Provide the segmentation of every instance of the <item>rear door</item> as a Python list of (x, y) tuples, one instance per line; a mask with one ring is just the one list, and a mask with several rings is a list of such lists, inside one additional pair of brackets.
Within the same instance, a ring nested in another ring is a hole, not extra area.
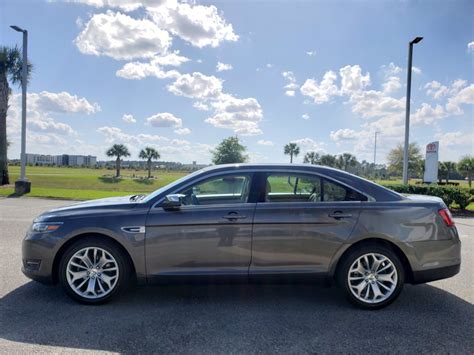
[(308, 273), (316, 273), (327, 272), (331, 258), (344, 241), (349, 237), (357, 221), (361, 206), (366, 197), (343, 185), (320, 176), (307, 173), (276, 172), (260, 175), (260, 185), (262, 190), (255, 212), (253, 233), (252, 258), (250, 269), (250, 275), (267, 274)]
[(173, 275), (208, 275), (212, 274), (247, 275), (251, 257), (251, 240), (252, 224), (256, 203), (249, 203), (249, 195), (252, 178), (252, 173), (224, 173), (207, 178), (203, 178), (171, 193), (178, 193), (184, 195), (181, 208), (175, 211), (166, 211), (158, 205), (151, 209), (147, 218), (146, 229), (146, 259), (147, 273), (151, 278), (160, 276)]

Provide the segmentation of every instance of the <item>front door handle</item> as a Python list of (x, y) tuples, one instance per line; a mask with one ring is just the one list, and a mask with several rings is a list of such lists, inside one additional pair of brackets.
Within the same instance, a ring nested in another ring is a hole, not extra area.
[(336, 211), (333, 213), (331, 213), (328, 215), (329, 217), (337, 219), (337, 220), (345, 218), (351, 218), (352, 216), (352, 214), (340, 212), (341, 211)]
[(241, 215), (229, 213), (228, 215), (222, 217), (222, 218), (230, 220), (230, 221), (235, 220), (244, 219), (248, 217), (244, 215)]

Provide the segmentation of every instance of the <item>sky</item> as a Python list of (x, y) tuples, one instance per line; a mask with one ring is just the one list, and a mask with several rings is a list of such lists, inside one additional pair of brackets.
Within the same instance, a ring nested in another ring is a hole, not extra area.
[[(27, 153), (48, 154), (89, 154), (105, 160), (105, 149), (116, 143), (127, 144), (134, 160), (145, 146), (155, 147), (166, 161), (210, 163), (212, 149), (225, 138), (236, 134), (246, 146), (251, 162), (287, 162), (282, 146), (295, 141), (302, 150), (296, 161), (300, 162), (307, 151), (334, 154), (348, 152), (370, 162), (374, 159), (374, 133), (378, 132), (377, 163), (384, 163), (390, 149), (403, 142), (405, 113), (408, 42), (417, 36), (425, 38), (414, 46), (412, 85), (410, 141), (418, 143), (422, 149), (431, 141), (440, 141), (440, 160), (455, 160), (474, 151), (474, 1), (265, 1), (82, 0), (1, 0), (0, 5), (0, 45), (21, 46), (21, 35), (8, 27), (16, 24), (29, 32), (28, 54), (34, 68), (28, 91)], [(21, 89), (13, 86), (8, 116), (9, 159), (20, 156)]]

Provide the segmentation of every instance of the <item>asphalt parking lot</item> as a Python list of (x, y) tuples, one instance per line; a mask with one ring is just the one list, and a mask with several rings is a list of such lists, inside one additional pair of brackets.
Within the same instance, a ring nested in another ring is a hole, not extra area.
[(59, 288), (44, 286), (28, 280), (20, 271), (22, 238), (33, 218), (41, 212), (71, 202), (27, 198), (19, 199), (0, 199), (0, 353), (62, 352), (189, 353), (197, 354), (248, 353), (360, 353), (364, 352), (379, 353), (395, 352), (410, 353), (474, 353), (474, 256), (474, 219), (457, 218), (456, 222), (463, 244), (463, 261), (461, 273), (450, 279), (417, 286), (406, 285), (401, 297), (389, 308), (374, 312), (358, 310), (349, 305), (337, 289), (306, 285), (234, 285), (166, 286), (139, 288), (132, 290), (115, 302), (101, 306), (84, 306), (75, 303), (65, 296)]

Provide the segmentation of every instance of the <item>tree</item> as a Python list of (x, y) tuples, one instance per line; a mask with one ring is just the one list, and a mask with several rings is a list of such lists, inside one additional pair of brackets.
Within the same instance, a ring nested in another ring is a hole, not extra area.
[[(418, 144), (414, 142), (409, 144), (408, 151), (408, 168), (410, 176), (419, 176), (423, 169), (422, 158)], [(388, 170), (392, 175), (401, 176), (403, 172), (403, 161), (404, 149), (403, 145), (399, 143), (396, 148), (392, 149), (389, 153), (387, 157), (388, 163)]]
[(247, 148), (241, 144), (238, 137), (236, 136), (234, 137), (229, 137), (223, 140), (212, 153), (213, 157), (212, 159), (213, 163), (217, 165), (222, 164), (243, 163), (247, 161), (249, 157), (245, 153)]
[(458, 162), (457, 167), (457, 169), (468, 178), (469, 187), (472, 187), (472, 177), (474, 170), (474, 156), (468, 155), (469, 156), (465, 156)]
[(125, 145), (121, 144), (114, 144), (113, 146), (106, 151), (106, 155), (110, 157), (116, 157), (116, 178), (120, 177), (121, 159), (121, 157), (126, 157), (130, 156), (130, 153)]
[[(22, 68), (23, 63), (22, 58), (22, 54), (18, 47), (16, 46), (12, 48), (6, 47), (0, 47), (0, 185), (10, 184), (9, 183), (7, 151), (8, 146), (7, 139), (6, 121), (9, 104), (9, 97), (11, 93), (11, 89), (9, 85), (9, 80), (12, 85), (17, 85), (21, 86)], [(28, 81), (33, 67), (28, 63), (27, 67)]]
[(156, 160), (160, 158), (160, 155), (158, 151), (151, 147), (145, 147), (147, 148), (141, 150), (139, 154), (139, 158), (142, 159), (147, 160), (148, 175), (148, 179), (150, 179), (151, 178), (152, 160)]
[(343, 153), (337, 157), (337, 166), (341, 169), (348, 172), (348, 168), (356, 166), (358, 162), (355, 156), (349, 153)]
[(309, 152), (305, 154), (304, 158), (303, 163), (308, 163), (314, 165), (320, 164), (320, 156), (318, 153), (314, 152)]
[(320, 164), (325, 166), (332, 167), (336, 167), (336, 156), (329, 154), (325, 154), (320, 157)]
[(441, 167), (441, 171), (445, 173), (446, 184), (447, 183), (449, 183), (449, 179), (452, 172), (453, 173), (456, 169), (456, 163), (449, 161), (445, 161), (447, 162), (442, 162), (438, 165)]
[(284, 148), (284, 154), (286, 155), (290, 155), (290, 163), (293, 163), (293, 157), (295, 157), (299, 155), (300, 149), (296, 143), (288, 143)]

